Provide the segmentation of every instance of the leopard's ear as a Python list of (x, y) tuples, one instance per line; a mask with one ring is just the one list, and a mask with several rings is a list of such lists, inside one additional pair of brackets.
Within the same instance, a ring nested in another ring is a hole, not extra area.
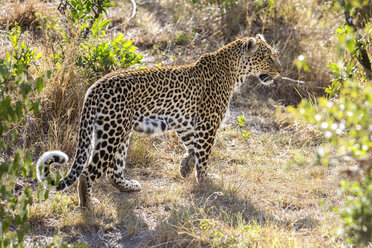
[(258, 39), (260, 39), (266, 42), (266, 40), (262, 34), (257, 34), (256, 37)]
[(247, 40), (246, 45), (246, 49), (247, 53), (254, 53), (256, 51), (257, 47), (256, 39), (251, 37)]

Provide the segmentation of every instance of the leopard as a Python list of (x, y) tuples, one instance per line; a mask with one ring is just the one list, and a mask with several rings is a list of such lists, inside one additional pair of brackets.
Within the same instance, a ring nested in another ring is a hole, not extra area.
[[(73, 163), (65, 177), (58, 181), (49, 180), (50, 187), (57, 191), (66, 190), (78, 179), (78, 194), (80, 207), (92, 209), (92, 187), (95, 181), (105, 174), (111, 184), (121, 192), (141, 191), (141, 184), (136, 180), (131, 180), (125, 177), (124, 170), (132, 133), (139, 132), (149, 134), (162, 133), (173, 129), (185, 148), (185, 154), (179, 164), (179, 172), (183, 179), (190, 175), (194, 169), (197, 185), (208, 179), (207, 164), (219, 127), (229, 107), (229, 103), (235, 90), (244, 83), (247, 76), (255, 76), (257, 84), (271, 85), (283, 70), (278, 55), (278, 51), (268, 44), (263, 36), (259, 34), (254, 37), (245, 37), (232, 42), (212, 53), (203, 54), (195, 63), (187, 65), (117, 71), (107, 74), (93, 84), (86, 92), (80, 119), (80, 129), (78, 135), (78, 142)], [(49, 176), (51, 163), (68, 163), (68, 156), (60, 150), (47, 151), (39, 158), (36, 164), (38, 181), (46, 183)]]

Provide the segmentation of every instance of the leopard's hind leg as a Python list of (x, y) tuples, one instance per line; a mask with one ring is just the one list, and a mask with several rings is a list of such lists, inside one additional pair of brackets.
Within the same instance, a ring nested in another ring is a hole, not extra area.
[(116, 152), (115, 157), (110, 165), (110, 166), (107, 171), (107, 176), (113, 186), (122, 192), (140, 191), (141, 190), (141, 186), (139, 182), (135, 180), (127, 180), (124, 176), (124, 171), (128, 150), (130, 139), (130, 135), (126, 135), (124, 139), (126, 139), (125, 140)]
[(79, 178), (79, 184), (78, 188), (79, 202), (81, 207), (87, 208), (92, 211), (91, 194), (92, 188), (94, 181), (101, 177), (107, 171), (109, 167), (115, 159), (115, 154), (119, 149), (124, 140), (123, 133), (123, 128), (118, 125), (120, 123), (116, 123), (115, 118), (110, 118), (110, 121), (98, 121), (95, 126), (94, 140), (93, 145), (92, 154), (89, 161), (89, 165), (85, 167)]

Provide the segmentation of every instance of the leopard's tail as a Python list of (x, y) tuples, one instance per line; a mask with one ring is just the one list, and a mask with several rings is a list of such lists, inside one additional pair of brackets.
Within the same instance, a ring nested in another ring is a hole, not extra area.
[(38, 181), (42, 182), (42, 181), (46, 180), (50, 173), (49, 167), (50, 165), (51, 164), (55, 162), (60, 163), (66, 163), (68, 160), (68, 156), (64, 153), (60, 151), (56, 150), (54, 151), (49, 151), (44, 153), (38, 160), (36, 165), (37, 177)]
[[(89, 150), (92, 144), (93, 131), (96, 113), (96, 105), (98, 101), (97, 98), (93, 97), (96, 92), (95, 83), (88, 91), (86, 94), (81, 117), (80, 125), (80, 129), (78, 137), (78, 144), (75, 159), (68, 173), (64, 178), (59, 181), (58, 186), (53, 180), (51, 183), (54, 189), (58, 191), (66, 189), (75, 182), (80, 175), (88, 159), (89, 154)], [(41, 182), (47, 179), (47, 178), (50, 173), (49, 167), (53, 162), (66, 163), (68, 160), (68, 156), (64, 153), (60, 151), (48, 151), (43, 154), (39, 159), (36, 164), (37, 170), (37, 179)]]

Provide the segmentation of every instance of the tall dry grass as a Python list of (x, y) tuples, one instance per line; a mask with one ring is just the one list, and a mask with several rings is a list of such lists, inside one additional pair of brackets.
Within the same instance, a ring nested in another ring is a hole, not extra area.
[[(243, 90), (245, 94), (249, 93), (253, 96), (257, 95), (264, 99), (272, 98), (287, 104), (297, 104), (302, 98), (317, 95), (323, 95), (330, 82), (331, 77), (326, 66), (337, 60), (334, 49), (335, 39), (334, 35), (337, 26), (343, 23), (342, 14), (331, 11), (331, 2), (316, 2), (308, 0), (277, 0), (273, 6), (266, 4), (259, 5), (260, 1), (239, 0), (224, 9), (222, 5), (214, 4), (207, 4), (205, 0), (195, 4), (185, 1), (174, 1), (144, 2), (140, 6), (135, 20), (131, 19), (127, 26), (118, 26), (142, 48), (150, 52), (156, 49), (158, 55), (147, 59), (150, 64), (160, 62), (164, 65), (175, 65), (193, 62), (202, 54), (206, 52), (212, 52), (231, 41), (244, 36), (254, 36), (259, 33), (264, 34), (268, 42), (280, 51), (280, 59), (284, 69), (282, 74), (284, 78), (276, 80), (276, 84), (272, 87), (258, 86), (257, 79), (250, 79)], [(309, 68), (307, 71), (299, 70), (294, 62), (300, 55), (304, 56)], [(187, 39), (183, 46), (177, 45), (177, 39), (181, 35)], [(175, 55), (176, 59), (171, 57)]]

